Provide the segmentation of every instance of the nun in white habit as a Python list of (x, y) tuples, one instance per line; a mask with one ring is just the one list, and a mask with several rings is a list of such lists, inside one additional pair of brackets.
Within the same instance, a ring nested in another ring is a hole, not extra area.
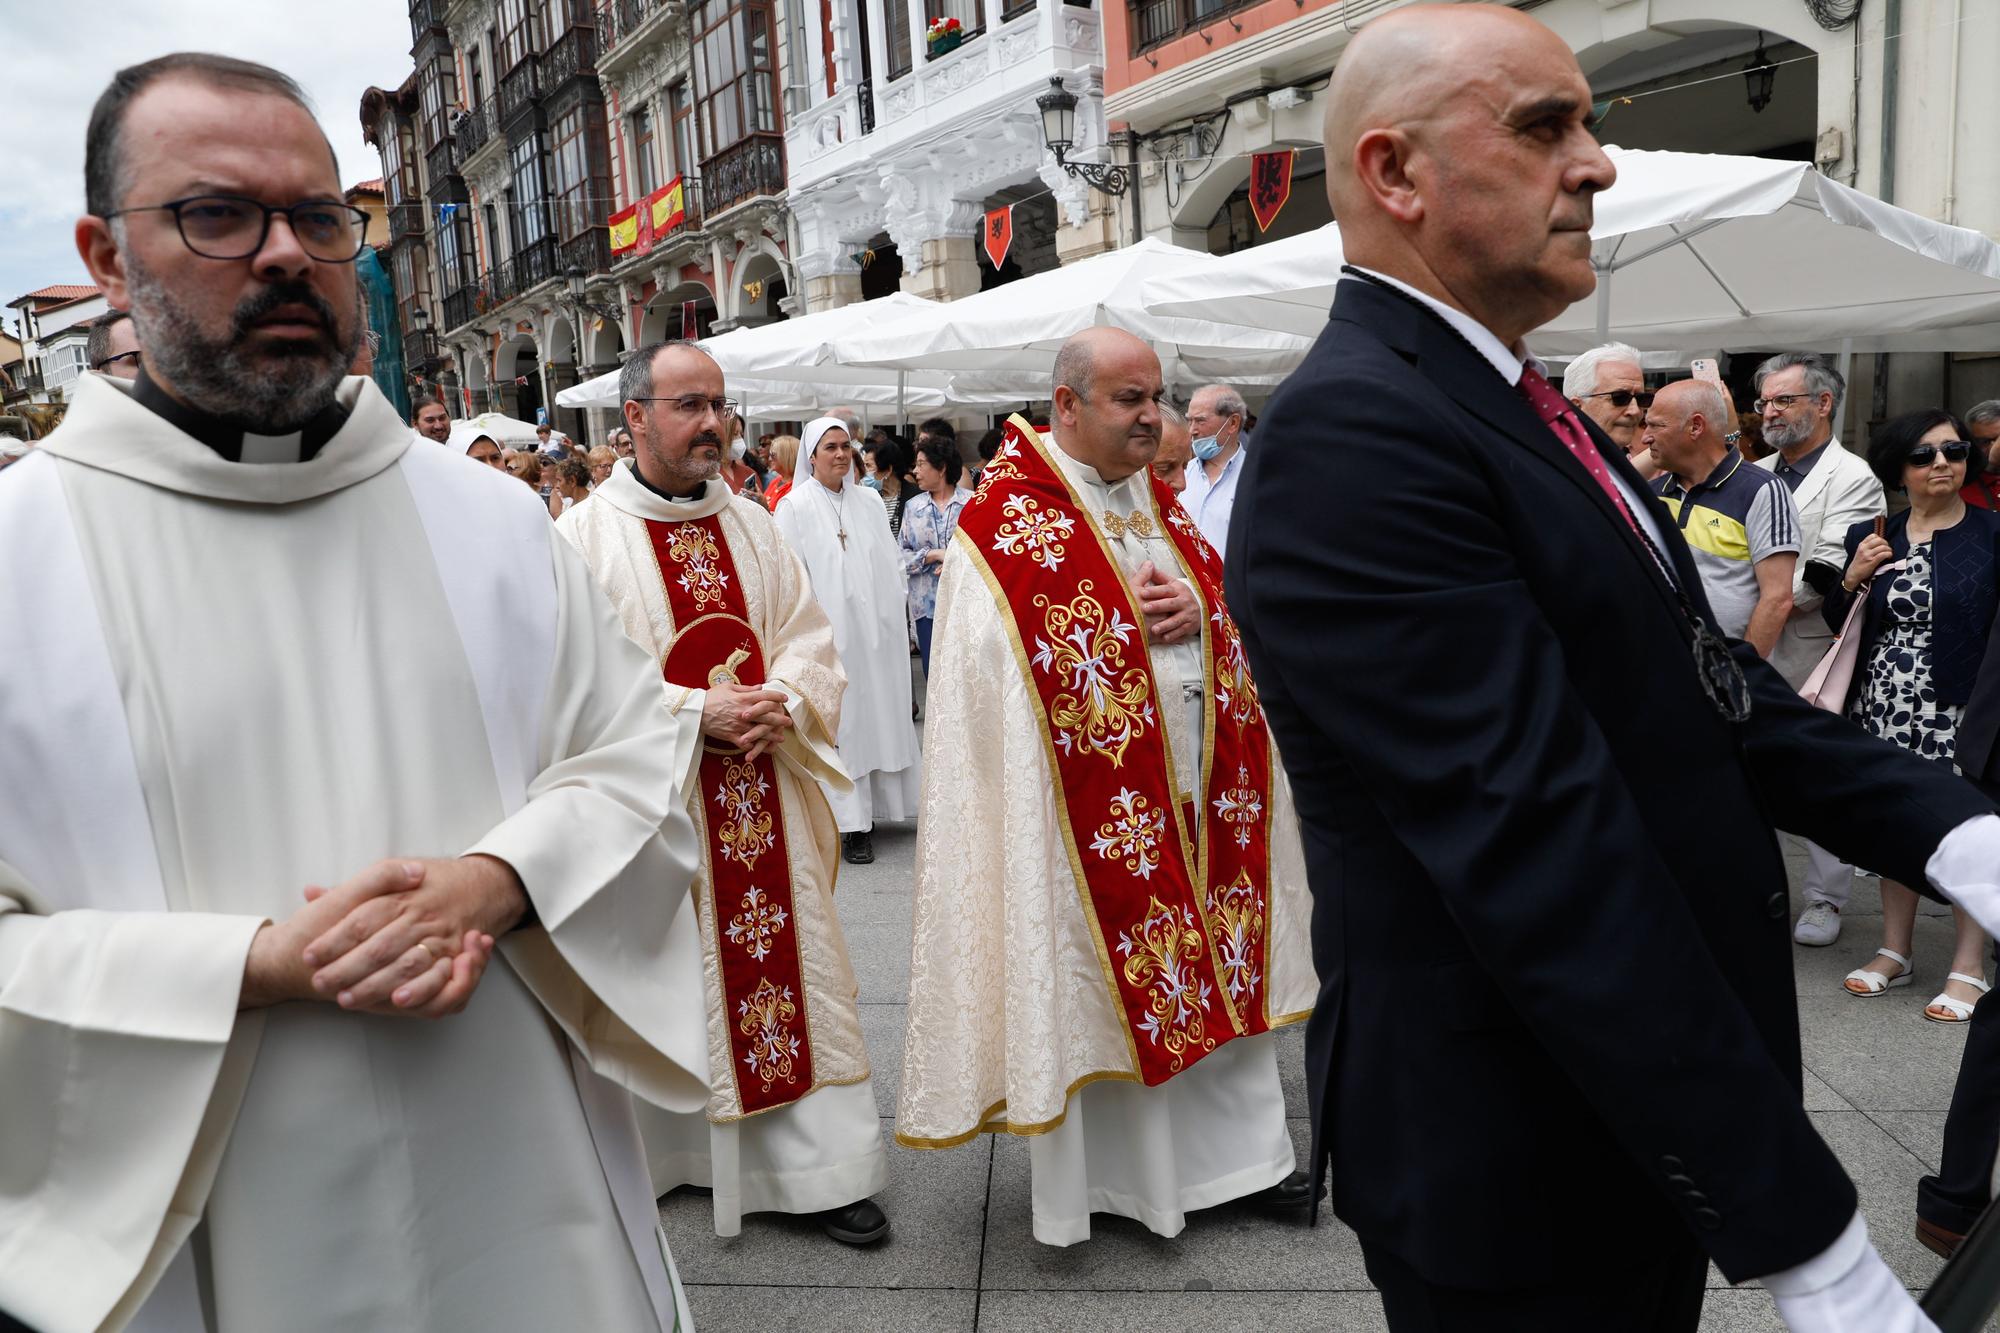
[(853, 446), (845, 424), (830, 416), (810, 421), (802, 436), (793, 486), (774, 511), (777, 527), (806, 566), (817, 599), (832, 624), (836, 646), (847, 676), (837, 739), (841, 760), (855, 783), (850, 793), (827, 792), (843, 841), (843, 855), (849, 863), (873, 861), (871, 831), (876, 820), (914, 820), (920, 787), (920, 746), (913, 718), (907, 598), (885, 506), (877, 492), (850, 482)]

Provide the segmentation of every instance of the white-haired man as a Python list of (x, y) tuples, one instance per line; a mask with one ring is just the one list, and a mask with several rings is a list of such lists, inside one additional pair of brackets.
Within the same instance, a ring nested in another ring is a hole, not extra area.
[[(1757, 464), (1774, 472), (1791, 490), (1799, 518), (1799, 558), (1794, 580), (1794, 609), (1770, 661), (1795, 689), (1802, 684), (1833, 643), (1833, 633), (1820, 614), (1825, 591), (1841, 578), (1846, 562), (1844, 540), (1853, 525), (1886, 513), (1884, 489), (1862, 457), (1842, 447), (1834, 433), (1846, 387), (1842, 375), (1826, 358), (1806, 352), (1775, 355), (1757, 367), (1754, 378), (1765, 443), (1774, 450)], [(1818, 846), (1807, 841), (1808, 867), (1802, 888), (1806, 902), (1793, 932), (1796, 943), (1818, 947), (1836, 942), (1853, 878), (1852, 868)]]
[(1660, 468), (1640, 440), (1646, 412), (1651, 406), (1655, 394), (1646, 389), (1640, 353), (1629, 345), (1612, 342), (1589, 349), (1569, 363), (1562, 375), (1563, 391), (1568, 400), (1598, 425), (1623, 450), (1641, 477), (1649, 481), (1659, 476)]
[(1227, 385), (1211, 384), (1197, 390), (1190, 402), (1188, 420), (1194, 462), (1186, 470), (1187, 483), (1181, 494), (1182, 503), (1219, 556), (1225, 552), (1237, 482), (1244, 454), (1247, 408), (1239, 392)]

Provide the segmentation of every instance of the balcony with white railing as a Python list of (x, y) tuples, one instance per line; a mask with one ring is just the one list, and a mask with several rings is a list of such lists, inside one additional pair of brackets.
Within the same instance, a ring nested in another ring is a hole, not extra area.
[[(933, 48), (925, 41), (926, 0), (862, 0), (869, 5), (870, 79), (861, 78), (858, 28), (840, 38), (849, 48), (836, 53), (836, 91), (790, 117), (785, 140), (793, 191), (876, 167), (910, 149), (930, 150), (995, 121), (1035, 117), (1034, 97), (1046, 91), (1052, 75), (1070, 75), (1102, 62), (1102, 39), (1097, 10), (1058, 0), (944, 0), (932, 0), (932, 9), (961, 18), (959, 44), (949, 49)], [(904, 59), (886, 40), (891, 21), (908, 25), (908, 70), (896, 72)]]

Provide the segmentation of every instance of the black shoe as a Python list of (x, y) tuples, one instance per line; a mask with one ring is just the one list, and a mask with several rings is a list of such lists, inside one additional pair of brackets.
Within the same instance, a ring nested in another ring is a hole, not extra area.
[(1293, 1171), (1280, 1182), (1248, 1196), (1246, 1201), (1269, 1209), (1306, 1209), (1314, 1202), (1310, 1178), (1305, 1171)]
[(870, 1244), (882, 1240), (889, 1234), (890, 1224), (885, 1212), (871, 1199), (863, 1199), (850, 1205), (821, 1212), (818, 1216), (824, 1230), (829, 1237), (846, 1244), (857, 1246)]
[(842, 835), (844, 860), (848, 863), (859, 865), (872, 863), (875, 859), (872, 843), (872, 830)]

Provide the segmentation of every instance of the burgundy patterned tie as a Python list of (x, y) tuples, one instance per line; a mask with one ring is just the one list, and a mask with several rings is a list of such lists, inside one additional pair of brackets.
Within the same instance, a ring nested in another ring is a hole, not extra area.
[(1640, 530), (1605, 462), (1575, 414), (1572, 406), (1533, 366), (1524, 366), (1517, 390), (1607, 495), (1636, 535)]

